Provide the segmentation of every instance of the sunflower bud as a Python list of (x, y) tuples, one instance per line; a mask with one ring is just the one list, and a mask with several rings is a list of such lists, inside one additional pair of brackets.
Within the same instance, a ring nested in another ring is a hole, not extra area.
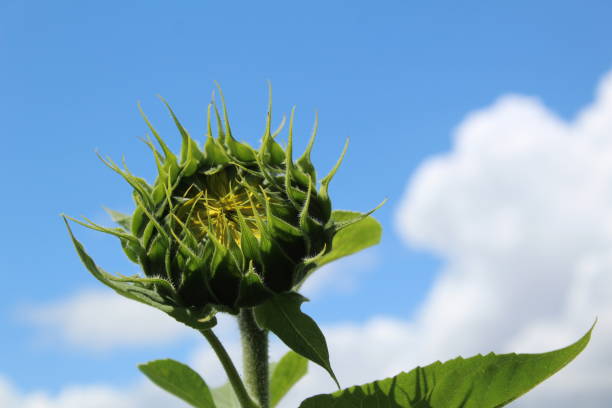
[[(145, 142), (151, 150), (157, 166), (158, 175), (152, 185), (108, 159), (101, 159), (112, 169), (118, 173), (131, 185), (136, 208), (131, 216), (108, 211), (121, 228), (109, 229), (88, 221), (82, 225), (118, 236), (128, 258), (141, 266), (144, 276), (115, 277), (97, 269), (96, 277), (125, 296), (144, 293), (147, 299), (155, 298), (156, 307), (172, 310), (177, 320), (178, 309), (203, 322), (217, 311), (237, 313), (240, 308), (256, 306), (275, 294), (295, 290), (311, 272), (323, 263), (343, 255), (334, 256), (335, 237), (344, 228), (365, 219), (369, 214), (342, 212), (341, 216), (334, 217), (328, 191), (329, 184), (341, 162), (347, 147), (330, 173), (319, 182), (310, 156), (317, 129), (316, 123), (306, 150), (299, 159), (294, 161), (292, 151), (294, 110), (290, 116), (287, 147), (283, 149), (275, 140), (283, 125), (274, 133), (271, 129), (271, 102), (260, 148), (256, 150), (247, 144), (238, 142), (232, 134), (225, 104), (222, 96), (222, 116), (213, 101), (209, 106), (206, 138), (202, 149), (181, 124), (169, 105), (165, 102), (182, 138), (181, 152), (177, 158), (140, 110), (159, 147), (148, 138)], [(215, 137), (212, 132), (211, 116), (216, 120), (218, 131)], [(86, 265), (92, 260), (79, 251)]]

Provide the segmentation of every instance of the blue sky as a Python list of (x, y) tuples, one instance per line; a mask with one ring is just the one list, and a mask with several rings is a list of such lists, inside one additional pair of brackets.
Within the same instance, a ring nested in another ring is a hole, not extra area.
[[(469, 113), (490, 105), (507, 93), (535, 96), (563, 120), (569, 120), (593, 100), (595, 87), (612, 66), (611, 26), (612, 5), (605, 1), (426, 2), (387, 1), (375, 3), (359, 1), (263, 2), (62, 1), (32, 2), (5, 0), (0, 7), (0, 87), (3, 91), (0, 126), (5, 154), (0, 164), (5, 183), (0, 208), (5, 215), (0, 262), (4, 285), (0, 302), (0, 327), (3, 346), (0, 350), (0, 373), (24, 393), (39, 390), (55, 394), (67, 384), (105, 383), (114, 386), (136, 381), (139, 375), (134, 366), (139, 362), (162, 357), (188, 358), (198, 339), (189, 337), (163, 345), (120, 347), (100, 353), (66, 344), (31, 322), (27, 312), (100, 286), (79, 263), (58, 214), (84, 215), (106, 222), (102, 206), (128, 211), (131, 207), (129, 188), (94, 156), (95, 149), (118, 160), (124, 154), (133, 172), (152, 178), (154, 167), (145, 146), (137, 139), (148, 134), (135, 106), (138, 100), (163, 136), (176, 148), (179, 137), (156, 95), (166, 98), (193, 135), (203, 135), (206, 107), (216, 80), (223, 86), (237, 138), (256, 145), (263, 130), (267, 97), (266, 80), (273, 82), (276, 121), (297, 105), (297, 146), (305, 146), (316, 110), (321, 118), (314, 158), (321, 173), (333, 165), (347, 136), (351, 138), (349, 152), (333, 183), (332, 197), (337, 208), (366, 211), (386, 197), (390, 200), (376, 215), (385, 228), (382, 244), (368, 253), (372, 261), (360, 270), (358, 264), (344, 263), (344, 268), (355, 268), (356, 281), (344, 289), (331, 287), (316, 296), (306, 310), (323, 324), (362, 323), (377, 315), (409, 320), (418, 310), (448, 260), (423, 244), (421, 251), (407, 245), (398, 232), (396, 217), (407, 184), (424, 160), (453, 148), (453, 132)], [(123, 258), (116, 241), (77, 227), (78, 236), (107, 270), (130, 273), (134, 267)]]

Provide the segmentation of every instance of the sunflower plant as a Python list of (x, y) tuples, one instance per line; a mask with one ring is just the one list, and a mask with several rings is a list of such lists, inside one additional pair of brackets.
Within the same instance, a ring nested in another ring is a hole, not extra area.
[[(102, 161), (125, 180), (133, 190), (134, 211), (129, 215), (107, 210), (118, 226), (112, 228), (99, 225), (85, 218), (81, 220), (64, 217), (71, 239), (84, 265), (95, 278), (121, 295), (156, 308), (202, 334), (219, 358), (229, 380), (225, 386), (211, 390), (202, 377), (188, 366), (173, 360), (156, 360), (139, 366), (140, 370), (156, 384), (196, 408), (268, 408), (276, 406), (286, 393), (306, 374), (309, 361), (324, 368), (338, 387), (336, 393), (315, 395), (302, 402), (300, 408), (409, 407), (501, 407), (514, 400), (565, 366), (585, 348), (590, 338), (592, 328), (577, 342), (563, 349), (541, 354), (490, 354), (435, 363), (368, 384), (342, 389), (333, 371), (325, 338), (315, 321), (301, 310), (301, 304), (308, 300), (298, 292), (303, 282), (321, 266), (376, 244), (381, 239), (382, 227), (371, 215), (378, 207), (366, 213), (333, 209), (329, 192), (330, 183), (341, 163), (347, 148), (346, 143), (337, 164), (323, 178), (319, 178), (310, 157), (317, 131), (317, 120), (304, 153), (295, 160), (293, 153), (294, 109), (290, 115), (286, 146), (282, 147), (276, 140), (285, 122), (273, 131), (271, 96), (264, 131), (258, 150), (237, 140), (232, 132), (222, 93), (220, 110), (214, 100), (208, 106), (206, 135), (202, 145), (190, 136), (168, 104), (164, 101), (183, 141), (178, 155), (171, 150), (140, 109), (141, 114), (152, 135), (144, 141), (151, 151), (158, 174), (152, 184), (132, 174), (125, 164), (120, 166), (110, 159), (101, 157)], [(112, 275), (97, 265), (73, 234), (67, 218), (86, 227), (115, 236), (127, 257), (139, 266), (141, 273), (133, 276)], [(231, 357), (214, 333), (218, 312), (235, 316), (242, 338), (244, 373), (238, 373)], [(271, 332), (291, 349), (279, 362), (270, 365), (268, 355), (268, 337)]]

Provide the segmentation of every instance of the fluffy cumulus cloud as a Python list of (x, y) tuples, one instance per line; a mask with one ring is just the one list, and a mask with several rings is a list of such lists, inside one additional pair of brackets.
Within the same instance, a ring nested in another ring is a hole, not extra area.
[(564, 121), (536, 99), (522, 96), (505, 96), (487, 108), (469, 115), (456, 130), (453, 151), (426, 161), (413, 177), (398, 212), (399, 230), (409, 243), (435, 252), (447, 260), (447, 265), (422, 308), (417, 323), (421, 335), (429, 340), (427, 347), (443, 354), (470, 354), (493, 347), (501, 351), (537, 351), (566, 344), (586, 330), (597, 315), (599, 322), (591, 345), (573, 365), (535, 391), (518, 406), (578, 406), (601, 407), (612, 406), (612, 297), (612, 73), (600, 83), (595, 101), (570, 122)]
[(125, 389), (118, 389), (100, 385), (68, 387), (55, 396), (43, 392), (21, 393), (7, 380), (0, 377), (0, 407), (5, 408), (128, 408), (184, 408), (185, 404), (177, 404), (174, 397), (170, 396), (148, 384), (144, 383)]
[(77, 293), (68, 298), (42, 305), (27, 307), (24, 318), (37, 327), (52, 341), (58, 340), (80, 348), (100, 351), (120, 347), (164, 344), (188, 335), (190, 331), (185, 326), (178, 324), (158, 310), (122, 297), (109, 290), (96, 290)]
[[(425, 161), (410, 181), (397, 213), (398, 230), (408, 243), (434, 252), (447, 261), (426, 300), (412, 321), (375, 317), (364, 323), (324, 327), (336, 373), (346, 386), (392, 375), (412, 367), (462, 355), (467, 356), (481, 352), (539, 352), (567, 345), (586, 331), (597, 315), (599, 322), (589, 347), (571, 365), (512, 405), (518, 407), (612, 407), (612, 287), (612, 73), (601, 82), (594, 102), (571, 121), (563, 120), (537, 99), (521, 96), (505, 96), (483, 110), (470, 114), (456, 129), (452, 151)], [(18, 393), (9, 383), (0, 380), (0, 406), (25, 408), (117, 407), (122, 408), (185, 407), (183, 403), (166, 398), (149, 386), (136, 385), (126, 391), (97, 387), (70, 388), (55, 396)], [(335, 389), (325, 371), (311, 364), (309, 373), (290, 393), (280, 407), (295, 408), (304, 397)], [(213, 386), (223, 382), (222, 370), (209, 348), (194, 351), (191, 362)], [(84, 342), (79, 315), (58, 320), (61, 313), (71, 309), (58, 307), (48, 315), (38, 314), (42, 322), (60, 321), (73, 342)], [(235, 332), (227, 328), (224, 335), (233, 353), (240, 349)], [(120, 330), (135, 342), (142, 341), (127, 323)], [(274, 343), (271, 353), (277, 359), (285, 349)], [(121, 310), (129, 310), (132, 304), (119, 299)], [(111, 323), (98, 333), (103, 339)], [(316, 284), (310, 290), (317, 293)]]

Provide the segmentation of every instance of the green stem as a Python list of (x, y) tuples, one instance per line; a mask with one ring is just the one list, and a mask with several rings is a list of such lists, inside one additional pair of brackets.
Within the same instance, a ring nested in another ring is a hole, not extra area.
[(242, 342), (243, 352), (244, 373), (245, 381), (249, 390), (255, 397), (262, 408), (269, 408), (269, 386), (268, 345), (268, 331), (260, 328), (255, 321), (254, 314), (252, 309), (241, 309), (238, 319)]
[(242, 408), (260, 408), (251, 398), (244, 385), (237, 370), (236, 369), (230, 357), (220, 341), (214, 333), (209, 329), (205, 330), (200, 330), (211, 346), (218, 357), (228, 377), (230, 383), (240, 403)]

